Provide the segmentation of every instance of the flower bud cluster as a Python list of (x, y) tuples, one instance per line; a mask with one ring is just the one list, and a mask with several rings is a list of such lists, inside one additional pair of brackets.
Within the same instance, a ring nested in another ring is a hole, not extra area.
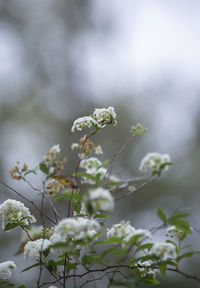
[(149, 230), (143, 229), (135, 229), (132, 225), (131, 226), (129, 221), (121, 221), (120, 223), (116, 224), (115, 224), (109, 229), (107, 229), (107, 239), (114, 237), (115, 237), (119, 238), (123, 240), (123, 246), (125, 247), (132, 237), (137, 236), (138, 236), (137, 242), (138, 241), (140, 242), (147, 238), (151, 238), (152, 236)]
[(151, 267), (153, 263), (152, 261), (147, 261), (141, 262), (143, 261), (138, 261), (137, 263), (137, 267), (140, 272), (141, 277), (146, 277), (151, 276), (149, 277), (154, 278), (156, 277), (156, 273)]
[(176, 255), (176, 249), (174, 245), (170, 243), (164, 242), (157, 242), (152, 246), (151, 253), (159, 257), (163, 260), (165, 260), (169, 258), (174, 258)]
[(99, 128), (103, 128), (108, 124), (112, 124), (116, 125), (117, 123), (116, 118), (116, 114), (113, 107), (107, 107), (109, 108), (95, 109), (95, 110), (92, 115), (93, 116), (85, 116), (81, 117), (74, 121), (71, 131), (74, 132), (77, 130), (81, 131), (82, 130), (86, 128), (90, 128), (92, 127)]
[(14, 221), (20, 222), (20, 225), (28, 225), (30, 221), (31, 224), (32, 223), (36, 222), (36, 220), (34, 216), (30, 214), (30, 212), (28, 208), (24, 206), (24, 205), (22, 202), (11, 199), (9, 199), (5, 201), (0, 205), (0, 216), (2, 219), (2, 229), (4, 229), (7, 224)]
[(89, 190), (89, 191), (84, 197), (84, 201), (86, 207), (90, 215), (97, 211), (112, 212), (114, 208), (114, 201), (113, 197), (109, 191), (100, 187), (95, 189)]
[(12, 274), (12, 271), (10, 270), (16, 270), (16, 266), (14, 262), (12, 261), (8, 261), (0, 263), (0, 279), (2, 279), (6, 280), (10, 278)]
[(163, 169), (162, 167), (163, 165), (165, 169), (169, 168), (167, 166), (171, 164), (171, 160), (169, 155), (167, 154), (162, 154), (154, 152), (152, 153), (148, 153), (142, 160), (140, 164), (139, 170), (143, 172), (150, 171), (156, 172), (161, 170)]
[(48, 249), (48, 248), (51, 244), (51, 242), (49, 240), (45, 239), (42, 239), (44, 238), (33, 241), (28, 241), (24, 248), (24, 258), (28, 257), (32, 257), (36, 259), (39, 259), (40, 257), (40, 253)]
[(24, 163), (21, 169), (19, 165), (20, 163), (21, 162), (17, 161), (17, 164), (9, 170), (10, 175), (13, 179), (17, 180), (21, 180), (23, 179), (23, 175), (28, 169), (28, 164), (26, 163)]
[(134, 136), (140, 136), (146, 132), (147, 130), (147, 129), (143, 127), (139, 122), (138, 124), (135, 124), (137, 125), (131, 127), (131, 135)]
[(88, 139), (86, 135), (85, 135), (81, 138), (80, 139), (80, 144), (78, 143), (74, 143), (71, 145), (71, 149), (74, 150), (74, 149), (78, 149), (80, 150), (80, 154), (79, 155), (81, 159), (85, 158), (85, 157), (94, 152), (96, 155), (100, 155), (104, 153), (103, 152), (101, 146), (99, 145), (96, 146), (92, 141)]
[(54, 233), (50, 239), (51, 243), (53, 244), (60, 243), (64, 243), (68, 242), (67, 246), (63, 248), (55, 249), (59, 254), (65, 252), (71, 251), (80, 247), (73, 243), (73, 240), (84, 240), (84, 239), (93, 237), (100, 229), (100, 225), (99, 224), (96, 220), (83, 218), (84, 217), (78, 217), (76, 218), (66, 218), (60, 221), (58, 225), (56, 226), (55, 227)]

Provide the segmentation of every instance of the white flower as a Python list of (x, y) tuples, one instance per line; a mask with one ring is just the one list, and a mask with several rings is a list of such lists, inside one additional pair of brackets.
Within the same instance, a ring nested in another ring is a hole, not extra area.
[(102, 163), (98, 158), (94, 157), (89, 157), (91, 158), (81, 160), (80, 164), (80, 168), (83, 168), (87, 170), (89, 169), (98, 168)]
[(125, 248), (132, 237), (137, 235), (138, 237), (137, 241), (142, 241), (147, 238), (151, 238), (152, 236), (149, 230), (143, 229), (135, 229), (132, 225), (131, 226), (129, 221), (121, 221), (121, 222), (112, 226), (111, 229), (107, 229), (107, 237), (108, 239), (114, 237), (115, 237), (119, 238), (123, 240), (122, 246)]
[(12, 273), (11, 269), (12, 269), (16, 270), (16, 266), (14, 262), (12, 261), (5, 261), (7, 262), (0, 263), (0, 279), (2, 279), (6, 280), (10, 278)]
[(131, 226), (129, 221), (126, 222), (124, 221), (119, 222), (121, 223), (115, 224), (109, 229), (107, 229), (107, 231), (106, 235), (108, 239), (114, 237), (120, 238), (126, 241), (130, 239), (135, 231), (134, 227)]
[(60, 242), (64, 243), (68, 241), (67, 247), (55, 249), (57, 253), (61, 253), (71, 251), (78, 248), (80, 246), (75, 245), (72, 240), (79, 240), (92, 237), (100, 230), (100, 226), (98, 222), (96, 220), (84, 218), (82, 217), (79, 217), (75, 218), (68, 218), (61, 220), (57, 226), (55, 226), (55, 228), (54, 233), (50, 239), (53, 245)]
[(49, 149), (49, 153), (55, 154), (60, 153), (61, 150), (59, 144), (52, 146), (50, 150)]
[(147, 261), (141, 262), (143, 261), (138, 261), (137, 266), (137, 267), (141, 274), (141, 277), (146, 277), (151, 276), (149, 277), (155, 278), (156, 276), (156, 275), (155, 271), (151, 268), (150, 268), (153, 263), (152, 261)]
[[(31, 215), (29, 210), (27, 207), (26, 208), (22, 202), (11, 199), (9, 199), (5, 201), (0, 205), (0, 216), (2, 219), (2, 227), (3, 231), (5, 227), (8, 223), (15, 221), (20, 221), (20, 224), (23, 225), (28, 225), (30, 221), (30, 223), (32, 223), (36, 222), (36, 221), (35, 217)], [(23, 220), (21, 219), (24, 218)]]
[(116, 118), (116, 114), (113, 107), (108, 107), (107, 109), (105, 108), (99, 109), (95, 109), (94, 113), (93, 111), (93, 116), (94, 118), (97, 122), (99, 126), (100, 127), (102, 128), (106, 126), (106, 124), (112, 124), (116, 125), (117, 123)]
[(57, 286), (49, 286), (49, 288), (57, 288)]
[(80, 144), (76, 143), (72, 143), (71, 148), (73, 150), (80, 147)]
[(74, 132), (77, 130), (81, 131), (84, 128), (91, 128), (93, 126), (98, 126), (98, 124), (95, 119), (90, 116), (84, 116), (82, 117), (81, 117), (75, 120), (72, 127), (71, 131)]
[(153, 246), (151, 250), (151, 254), (153, 254), (159, 257), (164, 260), (167, 260), (165, 259), (172, 257), (170, 258), (174, 258), (176, 254), (176, 250), (174, 245), (170, 243), (162, 242), (156, 242)]
[(47, 249), (51, 244), (51, 242), (49, 240), (45, 239), (37, 239), (39, 240), (32, 241), (28, 241), (24, 248), (24, 258), (28, 257), (32, 257), (37, 259), (40, 258), (40, 252), (47, 250)]
[[(102, 180), (105, 176), (107, 172), (107, 169), (106, 169), (102, 167), (100, 168), (96, 169), (98, 168), (87, 169), (86, 173), (91, 175), (92, 177), (96, 178), (97, 175), (99, 175), (99, 180)], [(94, 185), (96, 182), (94, 180), (89, 178), (90, 177), (84, 176), (82, 178), (83, 181), (81, 181), (85, 184), (87, 184)]]
[(95, 154), (98, 155), (102, 155), (103, 153), (102, 147), (99, 145), (94, 148), (95, 150)]
[(90, 190), (85, 196), (84, 199), (84, 201), (86, 205), (86, 207), (90, 206), (91, 207), (93, 211), (99, 211), (112, 212), (114, 208), (114, 201), (113, 197), (109, 191), (99, 187), (100, 188)]
[(154, 152), (151, 153), (148, 153), (142, 160), (140, 164), (139, 170), (143, 172), (148, 171), (160, 171), (161, 169), (161, 165), (166, 164), (165, 169), (169, 168), (166, 166), (170, 164), (167, 163), (171, 163), (171, 160), (169, 155), (167, 154), (162, 154)]

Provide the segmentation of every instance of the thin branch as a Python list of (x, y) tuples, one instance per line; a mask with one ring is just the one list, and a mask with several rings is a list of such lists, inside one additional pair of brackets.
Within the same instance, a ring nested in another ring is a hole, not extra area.
[(50, 221), (55, 224), (57, 223), (54, 221), (49, 217), (45, 214), (41, 210), (33, 201), (28, 199), (28, 198), (23, 195), (22, 195), (17, 191), (13, 188), (1, 180), (0, 179), (0, 183), (12, 191), (19, 196), (25, 200), (33, 206), (45, 217)]
[(154, 176), (152, 177), (147, 181), (139, 185), (134, 191), (129, 191), (131, 192), (122, 195), (115, 198), (115, 200), (119, 200), (126, 197), (131, 195), (144, 187), (149, 184), (153, 182), (154, 180), (155, 182), (155, 178)]

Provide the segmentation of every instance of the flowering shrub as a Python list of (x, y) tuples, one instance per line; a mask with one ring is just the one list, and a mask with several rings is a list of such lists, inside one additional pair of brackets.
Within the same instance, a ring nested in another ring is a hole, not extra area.
[[(199, 277), (183, 272), (180, 267), (181, 260), (200, 252), (190, 251), (188, 246), (183, 243), (185, 239), (193, 230), (185, 219), (190, 214), (189, 210), (178, 210), (168, 217), (159, 207), (156, 212), (162, 222), (160, 226), (148, 229), (136, 228), (131, 225), (129, 221), (122, 221), (105, 229), (105, 220), (114, 209), (115, 201), (123, 197), (127, 197), (154, 180), (172, 164), (169, 154), (149, 153), (142, 159), (139, 168), (142, 172), (150, 172), (150, 176), (141, 184), (134, 186), (112, 174), (112, 164), (115, 158), (121, 153), (132, 138), (143, 134), (146, 130), (141, 124), (131, 127), (130, 136), (122, 147), (111, 159), (103, 162), (92, 154), (100, 155), (104, 153), (101, 146), (94, 143), (91, 138), (109, 124), (117, 125), (116, 114), (113, 107), (95, 109), (92, 115), (79, 118), (73, 122), (72, 132), (84, 131), (85, 135), (80, 138), (80, 143), (73, 143), (70, 148), (79, 150), (78, 157), (79, 157), (74, 174), (68, 177), (60, 174), (64, 167), (67, 158), (58, 158), (61, 150), (59, 145), (54, 145), (44, 157), (38, 168), (34, 169), (29, 169), (26, 163), (20, 168), (19, 162), (9, 171), (13, 179), (24, 181), (34, 190), (38, 192), (38, 197), (41, 197), (41, 205), (36, 204), (0, 180), (2, 184), (9, 188), (40, 212), (42, 225), (30, 225), (37, 221), (29, 210), (22, 202), (11, 199), (7, 200), (0, 205), (0, 217), (2, 221), (2, 230), (7, 231), (17, 228), (22, 230), (21, 244), (16, 254), (24, 253), (24, 258), (29, 257), (33, 258), (33, 265), (26, 267), (25, 262), (24, 272), (39, 267), (38, 276), (35, 283), (35, 287), (47, 287), (51, 288), (66, 287), (88, 287), (98, 281), (106, 279), (106, 287), (118, 286), (123, 287), (142, 287), (141, 284), (155, 286), (159, 283), (159, 274), (165, 277), (166, 271), (171, 271), (200, 282)], [(9, 260), (0, 264), (0, 287), (10, 287), (25, 288), (25, 285), (17, 286), (9, 280), (12, 275), (12, 270), (17, 269), (15, 263)], [(30, 173), (37, 175), (39, 171), (43, 173), (42, 189), (37, 189), (29, 182), (28, 177)], [(154, 234), (161, 229), (166, 229), (166, 238), (162, 241), (157, 242), (153, 240)], [(66, 202), (66, 209), (64, 218), (60, 215), (56, 208), (56, 201)], [(46, 199), (52, 209), (50, 216), (44, 212), (44, 203)], [(49, 279), (45, 283), (42, 279), (43, 267), (49, 274)], [(120, 194), (121, 189), (126, 187), (127, 192)]]

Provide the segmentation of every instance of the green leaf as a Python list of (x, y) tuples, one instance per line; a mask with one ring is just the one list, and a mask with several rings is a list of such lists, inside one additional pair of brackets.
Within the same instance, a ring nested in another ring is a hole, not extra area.
[(179, 253), (179, 249), (177, 245), (174, 241), (168, 239), (168, 240), (165, 241), (168, 243), (170, 243), (174, 245), (176, 249), (176, 253), (177, 255)]
[(176, 226), (177, 228), (188, 234), (191, 234), (192, 232), (190, 226), (188, 222), (182, 219), (175, 217), (173, 217), (173, 216), (169, 218), (168, 221), (169, 224), (172, 225)]
[(83, 255), (83, 256), (81, 260), (81, 263), (84, 265), (91, 265), (93, 263), (101, 262), (100, 259), (101, 258), (95, 255), (90, 255), (87, 254)]
[(112, 248), (110, 248), (102, 252), (101, 257), (103, 258), (109, 254), (117, 250), (118, 252), (118, 248), (114, 247)]
[(49, 167), (43, 162), (42, 161), (39, 165), (40, 170), (44, 173), (48, 175), (49, 173)]
[(57, 270), (57, 263), (53, 260), (49, 260), (47, 266), (48, 269), (52, 272), (56, 272)]
[(32, 173), (33, 174), (37, 175), (36, 169), (34, 170), (28, 170), (28, 171), (24, 173), (24, 177), (25, 176)]
[(115, 281), (111, 283), (110, 286), (111, 287), (116, 287), (121, 286), (119, 287), (123, 286), (126, 287), (130, 287), (128, 283), (124, 281)]
[(192, 257), (195, 253), (196, 255), (196, 252), (194, 251), (190, 251), (188, 252), (187, 252), (181, 255), (176, 258), (176, 259), (178, 263), (181, 259), (186, 258)]
[(8, 231), (17, 227), (18, 225), (19, 227), (19, 222), (14, 221), (16, 222), (13, 221), (8, 223), (7, 223), (4, 229), (4, 231)]
[(72, 270), (75, 270), (79, 264), (78, 262), (70, 263), (72, 262), (67, 261), (66, 264), (66, 272), (69, 273), (71, 269)]
[(35, 263), (37, 264), (34, 264), (30, 266), (29, 266), (21, 271), (22, 272), (28, 271), (29, 270), (35, 267), (40, 266), (40, 263)]
[(96, 245), (100, 245), (109, 244), (113, 244), (120, 243), (120, 245), (123, 241), (121, 238), (113, 237), (106, 240), (100, 241), (98, 241), (94, 244)]
[(43, 252), (44, 257), (47, 257), (48, 256), (50, 252), (50, 248), (48, 248), (44, 251)]
[(141, 279), (143, 283), (145, 283), (153, 286), (156, 285), (160, 284), (160, 282), (155, 278), (152, 279), (148, 278), (144, 278), (142, 279)]
[(159, 270), (162, 276), (165, 277), (166, 273), (166, 271), (167, 265), (164, 263), (163, 263), (159, 265)]
[(6, 281), (0, 281), (0, 287), (1, 287), (4, 288), (2, 287), (6, 288), (15, 287), (15, 284), (10, 282), (8, 280)]
[(107, 214), (99, 213), (95, 215), (94, 218), (105, 218), (109, 216)]
[(191, 209), (181, 209), (179, 210), (173, 214), (170, 218), (181, 218), (188, 217), (191, 213)]
[(18, 288), (26, 288), (26, 286), (25, 285), (22, 285), (18, 286)]
[(160, 210), (162, 209), (158, 207), (156, 211), (157, 216), (161, 219), (161, 220), (165, 225), (167, 222), (167, 218), (164, 212), (162, 211), (164, 210)]
[(147, 244), (140, 245), (136, 250), (136, 252), (143, 250), (148, 249), (148, 251), (152, 248), (153, 244), (154, 243), (145, 243)]

